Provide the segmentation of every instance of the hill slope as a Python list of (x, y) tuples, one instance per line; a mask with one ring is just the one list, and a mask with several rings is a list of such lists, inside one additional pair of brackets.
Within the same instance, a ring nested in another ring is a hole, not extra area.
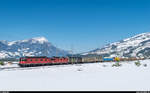
[(121, 57), (149, 57), (150, 53), (150, 32), (145, 33), (139, 34), (130, 38), (125, 39), (118, 42), (115, 42), (107, 45), (102, 48), (99, 48), (89, 52), (81, 54), (84, 55), (93, 54), (97, 54), (110, 57), (118, 56)]

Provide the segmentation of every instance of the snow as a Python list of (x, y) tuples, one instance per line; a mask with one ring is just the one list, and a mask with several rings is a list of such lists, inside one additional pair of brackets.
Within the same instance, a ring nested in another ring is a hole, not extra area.
[(48, 42), (48, 40), (44, 37), (35, 37), (37, 38), (32, 38), (33, 42), (33, 43), (37, 41), (41, 43), (42, 45), (44, 42)]
[[(104, 91), (120, 91), (124, 90), (129, 91), (142, 91), (146, 91), (150, 90), (150, 73), (150, 60), (143, 60), (145, 61), (141, 61), (141, 66), (139, 67), (135, 66), (134, 62), (121, 62), (122, 66), (120, 67), (112, 67), (112, 65), (115, 62), (97, 63), (84, 64), (64, 65), (47, 66), (41, 67), (37, 67), (26, 69), (28, 68), (20, 69), (12, 69), (0, 70), (0, 79), (1, 77), (0, 84), (0, 90), (3, 91), (22, 91), (26, 90), (30, 91), (34, 90), (45, 91), (75, 91), (83, 91), (87, 90), (92, 91), (99, 91), (97, 90)], [(7, 67), (11, 67), (8, 65), (4, 66), (1, 66), (1, 68)], [(17, 67), (17, 63), (11, 66)], [(147, 64), (147, 67), (144, 67), (143, 64)]]
[(0, 54), (0, 58), (5, 58), (6, 56), (10, 56), (4, 52), (6, 51), (1, 51)]
[(20, 43), (25, 42), (29, 42), (31, 39), (33, 44), (34, 43), (38, 42), (42, 44), (45, 42), (49, 42), (48, 41), (45, 37), (36, 37), (34, 38), (33, 38), (25, 40), (20, 40), (16, 41), (8, 42), (8, 46), (11, 46), (17, 43), (17, 42)]
[(8, 42), (8, 46), (12, 46), (14, 43), (15, 45), (17, 41), (11, 41), (13, 42)]

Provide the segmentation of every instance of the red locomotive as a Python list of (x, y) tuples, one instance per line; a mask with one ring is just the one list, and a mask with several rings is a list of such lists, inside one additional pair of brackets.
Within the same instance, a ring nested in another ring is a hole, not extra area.
[(67, 64), (69, 60), (68, 58), (62, 57), (50, 57), (52, 58), (47, 57), (43, 56), (45, 57), (24, 57), (20, 58), (19, 66), (23, 67), (36, 66), (46, 65), (61, 64)]

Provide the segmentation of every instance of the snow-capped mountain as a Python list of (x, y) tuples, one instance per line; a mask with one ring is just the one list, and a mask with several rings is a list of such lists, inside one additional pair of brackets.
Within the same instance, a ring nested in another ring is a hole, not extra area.
[(117, 57), (115, 56), (122, 57), (150, 57), (150, 32), (148, 32), (146, 33), (139, 34), (130, 38), (125, 39), (118, 42), (115, 42), (107, 45), (102, 48), (99, 48), (89, 52), (83, 53), (82, 55), (95, 54), (111, 57)]
[(25, 56), (50, 56), (48, 57), (53, 56), (63, 56), (68, 54), (68, 52), (57, 48), (54, 46), (49, 42), (48, 41), (45, 37), (35, 37), (37, 38), (33, 38), (25, 40), (21, 40), (9, 42), (4, 40), (2, 41), (0, 41), (0, 58), (17, 58)]

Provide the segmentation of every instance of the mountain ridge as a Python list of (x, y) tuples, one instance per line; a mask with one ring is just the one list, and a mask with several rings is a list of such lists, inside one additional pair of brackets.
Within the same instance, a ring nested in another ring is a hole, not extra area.
[(17, 58), (25, 56), (64, 56), (68, 54), (70, 52), (57, 48), (50, 43), (45, 37), (35, 37), (33, 38), (22, 40), (11, 41), (9, 42), (5, 40), (1, 40), (0, 43), (0, 56), (1, 60), (3, 58)]

